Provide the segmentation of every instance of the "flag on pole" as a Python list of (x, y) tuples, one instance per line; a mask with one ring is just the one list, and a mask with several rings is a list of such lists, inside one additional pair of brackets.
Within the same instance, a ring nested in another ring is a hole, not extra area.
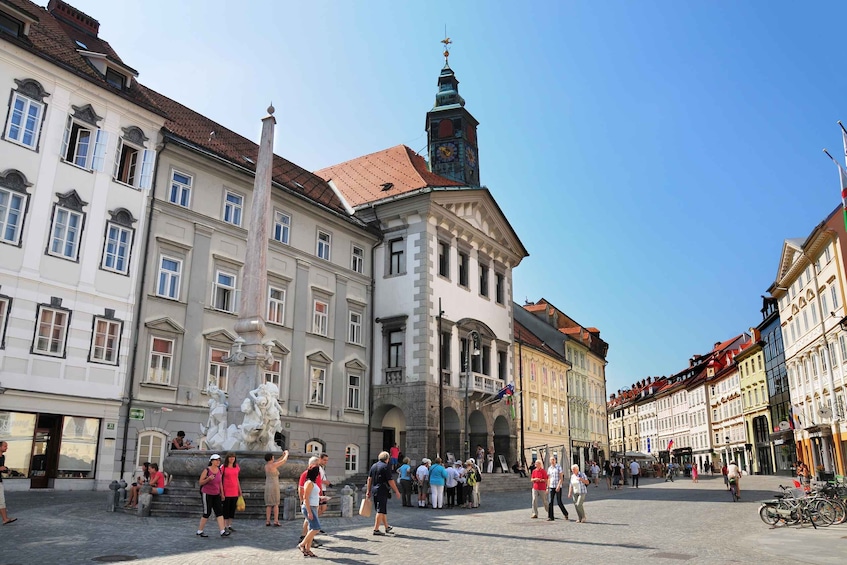
[[(847, 173), (840, 163), (832, 157), (826, 149), (824, 149), (824, 153), (836, 164), (839, 172), (839, 180), (841, 188), (842, 207), (845, 225), (845, 229), (847, 229)], [(845, 158), (847, 158), (847, 135), (844, 131), (842, 125), (842, 134), (845, 147)]]
[(668, 451), (672, 450), (674, 442), (674, 441), (675, 440), (671, 439), (668, 444)]

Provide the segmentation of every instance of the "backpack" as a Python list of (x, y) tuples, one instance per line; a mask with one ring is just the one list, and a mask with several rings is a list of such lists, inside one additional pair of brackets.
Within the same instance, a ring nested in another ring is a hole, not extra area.
[(482, 481), (482, 479), (481, 475), (477, 469), (475, 467), (474, 472), (474, 477), (476, 482), (478, 483)]

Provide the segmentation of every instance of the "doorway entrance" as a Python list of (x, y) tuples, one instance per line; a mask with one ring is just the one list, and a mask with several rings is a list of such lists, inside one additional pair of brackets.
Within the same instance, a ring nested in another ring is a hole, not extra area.
[(30, 470), (31, 489), (52, 488), (57, 472), (60, 443), (60, 432), (61, 416), (52, 414), (38, 414), (33, 443)]

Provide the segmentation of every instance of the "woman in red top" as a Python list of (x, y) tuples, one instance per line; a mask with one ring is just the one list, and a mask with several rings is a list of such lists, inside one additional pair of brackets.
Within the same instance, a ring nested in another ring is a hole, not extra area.
[(164, 474), (160, 471), (157, 463), (151, 463), (150, 466), (151, 474), (149, 482), (152, 489), (152, 494), (163, 494), (164, 490), (165, 482)]
[(235, 514), (238, 497), (243, 495), (239, 479), (240, 468), (237, 463), (237, 459), (235, 453), (229, 452), (224, 457), (224, 464), (221, 469), (222, 473), (223, 516), (227, 531), (235, 532), (231, 525)]

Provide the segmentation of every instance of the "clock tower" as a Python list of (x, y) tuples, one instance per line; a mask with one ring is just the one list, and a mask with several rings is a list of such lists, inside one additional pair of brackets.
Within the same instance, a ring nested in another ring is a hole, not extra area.
[(430, 171), (439, 175), (462, 183), (469, 186), (480, 186), (479, 173), (479, 162), (476, 133), (478, 122), (465, 108), (465, 102), (458, 92), (458, 81), (448, 63), (450, 39), (446, 38), (441, 42), (445, 44), (445, 62), (438, 79), (438, 90), (434, 107), (426, 115)]

